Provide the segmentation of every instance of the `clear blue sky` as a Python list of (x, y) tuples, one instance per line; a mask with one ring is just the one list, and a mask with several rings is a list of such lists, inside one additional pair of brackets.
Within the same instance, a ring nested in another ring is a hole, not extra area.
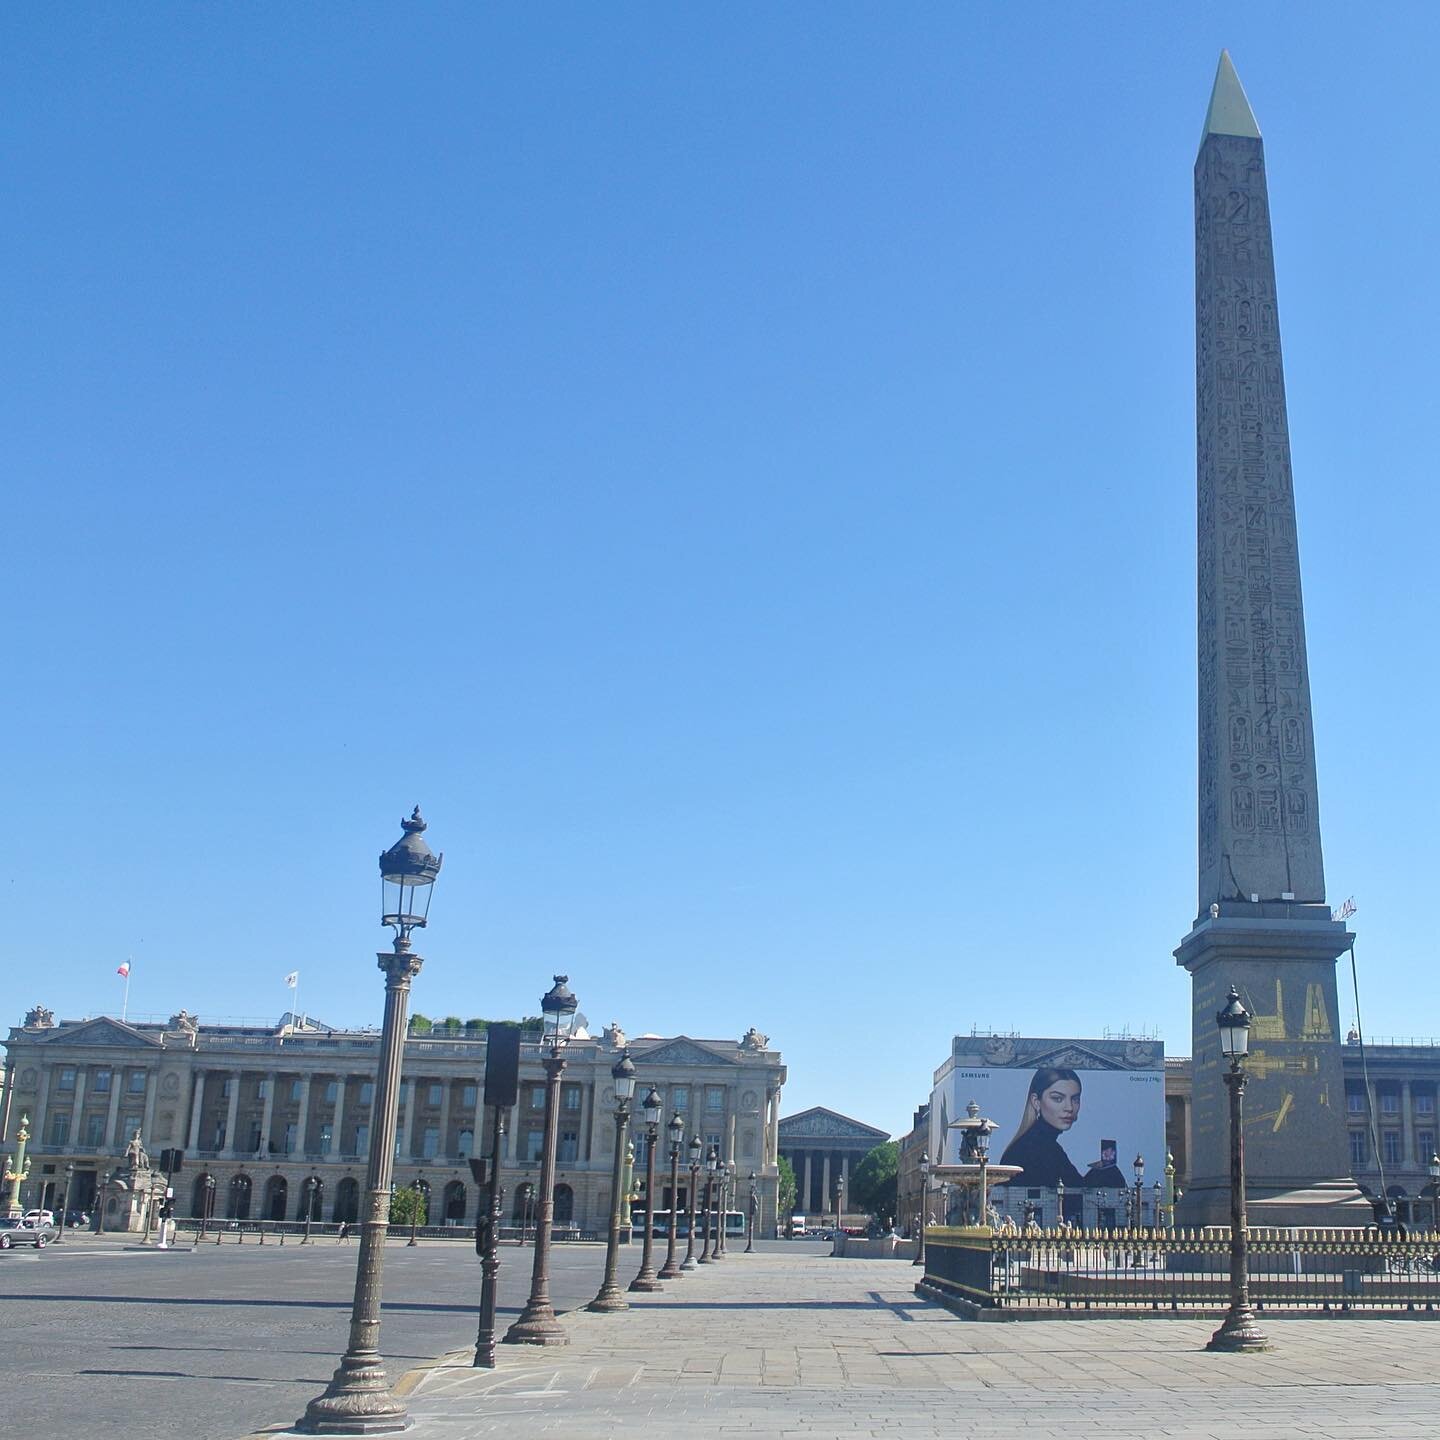
[(1191, 168), (1219, 49), (1230, 47), (1265, 134), (1275, 216), (1330, 899), (1356, 894), (1367, 1026), (1374, 1035), (1440, 1033), (1435, 897), (1436, 353), (1440, 208), (1435, 6), (877, 5), (79, 5), (11, 7), (5, 18), (2, 442), (8, 1019), (38, 1000), (68, 1015), (119, 1010), (118, 962), (134, 956), (131, 1012), (275, 1017), (299, 968), (304, 1008), (336, 1024), (379, 1019), (377, 857), (417, 799), (446, 858), (413, 1002), (429, 1015), (531, 1014), (553, 971), (567, 972), (591, 1021), (662, 1033), (769, 1033), (791, 1067), (786, 1111), (820, 1103), (899, 1130), (956, 1034), (977, 1025), (1059, 1035), (1151, 1026), (1187, 1054), (1189, 985), (1170, 955), (1195, 914), (1194, 488)]

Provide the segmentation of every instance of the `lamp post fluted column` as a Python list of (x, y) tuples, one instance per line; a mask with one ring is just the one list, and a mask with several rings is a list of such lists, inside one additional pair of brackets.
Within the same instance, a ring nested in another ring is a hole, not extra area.
[(646, 1131), (646, 1213), (641, 1265), (629, 1288), (633, 1292), (649, 1293), (663, 1289), (656, 1274), (653, 1259), (655, 1195), (655, 1153), (662, 1099), (653, 1085), (642, 1102)]
[(715, 1178), (716, 1159), (713, 1149), (706, 1163), (706, 1179), (703, 1200), (703, 1216), (704, 1226), (701, 1252), (697, 1261), (698, 1265), (711, 1263), (711, 1256), (710, 1252), (712, 1239), (711, 1222), (711, 1201)]
[(689, 1167), (690, 1181), (687, 1198), (687, 1242), (686, 1255), (680, 1266), (682, 1272), (694, 1270), (697, 1263), (694, 1244), (696, 1227), (701, 1145), (699, 1137), (695, 1135), (689, 1144)]
[(754, 1245), (754, 1232), (758, 1207), (757, 1172), (751, 1171), (749, 1179), (749, 1186), (747, 1212), (747, 1242), (744, 1253), (753, 1253)]
[(410, 985), (424, 963), (411, 949), (411, 933), (426, 925), (432, 888), (444, 858), (431, 853), (422, 836), (426, 827), (417, 805), (409, 819), (402, 822), (403, 838), (379, 857), (384, 907), (381, 923), (394, 929), (393, 949), (377, 954), (378, 965), (385, 977), (385, 1004), (375, 1088), (366, 1183), (366, 1208), (361, 1230), (348, 1347), (326, 1391), (311, 1402), (295, 1427), (306, 1433), (357, 1434), (392, 1433), (409, 1427), (406, 1405), (391, 1393), (378, 1347), (384, 1246), (388, 1228), (390, 1192), (396, 1136), (398, 1096)]
[(63, 1242), (67, 1219), (68, 1209), (68, 1199), (74, 1172), (74, 1163), (67, 1163), (65, 1170), (65, 1183), (60, 1203), (58, 1232), (54, 1243), (58, 1244)]
[(930, 1163), (927, 1149), (922, 1154), (918, 1163), (921, 1179), (918, 1227), (917, 1252), (912, 1265), (923, 1267), (925, 1263), (925, 1235), (928, 1201), (929, 1175)]
[(568, 1337), (558, 1321), (550, 1298), (548, 1266), (553, 1218), (560, 1080), (566, 1064), (564, 1050), (577, 1008), (576, 998), (567, 987), (568, 977), (556, 975), (554, 987), (540, 1001), (547, 1026), (549, 1050), (543, 1061), (546, 1085), (539, 1196), (535, 1235), (531, 1293), (522, 1313), (503, 1336), (504, 1343), (555, 1346), (568, 1344)]
[(681, 1272), (676, 1257), (679, 1218), (678, 1195), (678, 1177), (680, 1152), (682, 1147), (684, 1126), (680, 1115), (675, 1113), (669, 1125), (670, 1142), (669, 1217), (666, 1259), (659, 1272), (659, 1279), (664, 1280), (679, 1278)]
[(1248, 1078), (1243, 1063), (1248, 1047), (1248, 1029), (1252, 1018), (1232, 985), (1227, 1002), (1217, 1016), (1223, 1054), (1230, 1059), (1230, 1067), (1223, 1076), (1229, 1095), (1231, 1222), (1230, 1253), (1230, 1305), (1221, 1327), (1214, 1333), (1205, 1348), (1215, 1351), (1256, 1351), (1270, 1348), (1267, 1338), (1258, 1325), (1249, 1299), (1243, 1121), (1243, 1096)]
[(619, 1242), (624, 1197), (622, 1192), (625, 1163), (626, 1130), (628, 1125), (630, 1099), (633, 1094), (635, 1069), (627, 1049), (612, 1070), (617, 1101), (610, 1212), (604, 1275), (601, 1287), (586, 1309), (602, 1314), (629, 1309), (617, 1279)]

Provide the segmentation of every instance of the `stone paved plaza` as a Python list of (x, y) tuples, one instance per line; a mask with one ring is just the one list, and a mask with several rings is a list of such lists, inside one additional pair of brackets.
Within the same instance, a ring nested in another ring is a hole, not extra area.
[(670, 1440), (683, 1436), (904, 1437), (994, 1436), (1223, 1437), (1227, 1438), (1431, 1436), (1440, 1428), (1436, 1357), (1440, 1327), (1414, 1319), (1265, 1318), (1276, 1344), (1269, 1355), (1221, 1356), (1202, 1350), (1215, 1320), (1062, 1319), (995, 1324), (966, 1322), (913, 1296), (914, 1271), (908, 1264), (773, 1252), (731, 1257), (654, 1295), (635, 1295), (628, 1314), (566, 1316), (572, 1344), (561, 1352), (503, 1347), (497, 1371), (475, 1371), (466, 1353), (406, 1379), (417, 1440), (499, 1435)]

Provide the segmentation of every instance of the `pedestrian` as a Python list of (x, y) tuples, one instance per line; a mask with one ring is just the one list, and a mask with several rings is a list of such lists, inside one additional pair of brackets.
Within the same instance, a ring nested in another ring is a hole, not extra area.
[(343, 1242), (348, 1239), (349, 1229), (349, 1222), (342, 1220), (337, 1231), (337, 1243)]

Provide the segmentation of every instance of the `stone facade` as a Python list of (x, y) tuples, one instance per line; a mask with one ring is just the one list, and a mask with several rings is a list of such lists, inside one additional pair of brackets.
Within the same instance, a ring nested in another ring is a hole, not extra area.
[[(320, 1181), (314, 1219), (355, 1220), (364, 1181), (379, 1034), (372, 1030), (204, 1025), (182, 1011), (166, 1024), (124, 1024), (110, 1017), (57, 1023), (44, 1011), (10, 1032), (0, 1144), (30, 1115), (33, 1203), (58, 1201), (66, 1163), (74, 1163), (70, 1207), (92, 1209), (100, 1183), (120, 1161), (136, 1129), (153, 1157), (170, 1148), (185, 1153), (174, 1187), (177, 1216), (199, 1215), (206, 1173), (215, 1176), (215, 1218), (303, 1219), (305, 1182), (313, 1173)], [(645, 1036), (628, 1042), (638, 1073), (637, 1098), (653, 1083), (665, 1098), (665, 1119), (678, 1112), (686, 1122), (686, 1139), (695, 1132), (736, 1166), (742, 1209), (748, 1174), (754, 1170), (761, 1202), (759, 1234), (774, 1233), (780, 1098), (786, 1068), (765, 1037), (753, 1030), (739, 1042)], [(493, 1113), (482, 1104), (486, 1043), (482, 1034), (410, 1036), (405, 1046), (395, 1179), (403, 1187), (423, 1176), (434, 1223), (474, 1225), (479, 1191), (468, 1169), (468, 1156), (488, 1153)], [(602, 1231), (608, 1221), (614, 1136), (614, 1101), (610, 1071), (627, 1040), (612, 1026), (601, 1036), (571, 1042), (561, 1090), (556, 1191), (556, 1222)], [(506, 1115), (501, 1164), (507, 1216), (521, 1216), (538, 1180), (544, 1080), (537, 1044), (522, 1044), (519, 1103)], [(688, 1199), (683, 1166), (680, 1204)], [(663, 1150), (656, 1171), (667, 1172)]]
[[(813, 1108), (779, 1121), (779, 1152), (790, 1161), (796, 1177), (795, 1212), (817, 1220), (836, 1214), (836, 1184), (842, 1182), (848, 1191), (850, 1173), (871, 1149), (889, 1140), (889, 1133), (819, 1106)], [(846, 1224), (855, 1211), (845, 1206)]]

